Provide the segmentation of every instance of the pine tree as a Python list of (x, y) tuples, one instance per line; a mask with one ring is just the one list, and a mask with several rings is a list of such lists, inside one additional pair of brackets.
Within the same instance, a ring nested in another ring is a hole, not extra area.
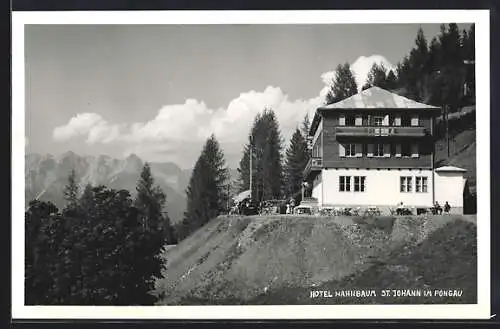
[[(138, 270), (143, 272), (138, 279), (145, 283), (147, 291), (152, 291), (154, 287), (154, 279), (163, 277), (162, 272), (165, 265), (165, 261), (161, 256), (167, 241), (167, 237), (172, 230), (169, 226), (165, 231), (165, 223), (169, 221), (165, 210), (166, 196), (162, 190), (156, 185), (151, 170), (149, 163), (146, 162), (143, 167), (136, 188), (137, 193), (133, 203), (138, 212), (143, 234), (139, 244), (140, 248), (136, 254), (139, 263)], [(145, 299), (151, 298), (154, 301), (154, 295)]]
[(73, 168), (70, 173), (68, 177), (68, 181), (66, 187), (65, 185), (64, 193), (65, 199), (67, 203), (67, 205), (71, 206), (71, 207), (76, 205), (78, 200), (78, 194), (79, 190), (77, 182), (76, 173), (75, 169)]
[(227, 200), (229, 196), (227, 192), (227, 186), (229, 183), (229, 171), (226, 165), (224, 154), (219, 143), (213, 134), (212, 134), (206, 142), (202, 152), (208, 167), (209, 175), (207, 178), (209, 195), (210, 197), (210, 203), (211, 217), (217, 216), (227, 210), (226, 208)]
[[(282, 145), (282, 141), (279, 126), (273, 109), (266, 108), (263, 112), (258, 114), (255, 118), (253, 126), (250, 133), (248, 143), (244, 146), (243, 153), (239, 168), (241, 186), (241, 190), (248, 190), (250, 187), (250, 166), (249, 168), (250, 153), (253, 153), (252, 164), (252, 198), (259, 202), (264, 200), (281, 198), (283, 191)], [(252, 152), (249, 151), (252, 146)]]
[(367, 80), (365, 84), (362, 88), (362, 90), (364, 90), (369, 88), (375, 86), (385, 89), (388, 87), (386, 86), (387, 82), (386, 69), (382, 63), (380, 64), (374, 63), (371, 68), (368, 74)]
[(310, 121), (308, 116), (307, 114), (304, 118), (303, 123), (302, 121), (301, 131), (304, 141), (305, 141), (307, 150), (306, 155), (307, 160), (309, 160), (310, 156), (310, 151), (312, 148), (312, 140), (309, 136)]
[(143, 167), (140, 174), (140, 178), (137, 183), (136, 190), (137, 193), (134, 201), (134, 205), (140, 212), (142, 217), (141, 219), (144, 230), (153, 232), (160, 231), (162, 234), (162, 226), (165, 214), (164, 209), (166, 201), (166, 196), (162, 190), (154, 184), (154, 179), (152, 175), (150, 165), (146, 162)]
[(57, 207), (50, 202), (45, 202), (34, 200), (29, 203), (29, 207), (25, 214), (25, 301), (27, 305), (42, 305), (50, 303), (51, 291), (54, 283), (54, 278), (51, 274), (55, 259), (56, 254), (51, 251), (53, 243), (53, 236), (47, 228), (55, 215), (58, 213)]
[(288, 196), (299, 195), (303, 179), (303, 172), (308, 160), (308, 154), (307, 145), (299, 129), (296, 129), (293, 135), (288, 148), (286, 151), (285, 178), (285, 191)]
[(309, 134), (310, 123), (309, 116), (310, 115), (306, 114), (303, 120), (301, 127), (301, 131), (303, 138), (307, 141)]
[(388, 90), (392, 90), (396, 88), (397, 88), (397, 79), (393, 71), (391, 69), (387, 75), (386, 82), (386, 87)]
[(326, 99), (326, 104), (331, 104), (339, 101), (356, 94), (358, 91), (356, 81), (348, 63), (343, 64), (345, 65), (338, 65), (336, 69), (335, 76), (332, 82), (332, 86), (327, 94)]
[(195, 164), (186, 193), (187, 193), (187, 206), (183, 221), (177, 227), (177, 234), (181, 240), (196, 230), (204, 225), (213, 218), (224, 212), (228, 196), (227, 193), (227, 186), (229, 177), (229, 173), (226, 166), (223, 152), (219, 144), (214, 135), (212, 135), (207, 140), (200, 155)]

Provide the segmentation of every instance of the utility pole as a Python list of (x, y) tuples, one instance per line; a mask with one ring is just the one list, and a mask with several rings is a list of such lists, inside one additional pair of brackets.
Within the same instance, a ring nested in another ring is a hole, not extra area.
[(228, 182), (227, 187), (227, 209), (229, 215), (230, 209), (230, 192), (231, 182)]
[(250, 136), (250, 149), (249, 166), (250, 166), (249, 170), (250, 180), (249, 182), (250, 196), (252, 199), (252, 192), (253, 192), (252, 188), (253, 172), (252, 167), (253, 149), (253, 136)]
[(447, 153), (448, 159), (450, 156), (450, 147), (449, 130), (449, 122), (448, 118), (449, 110), (449, 106), (447, 105), (445, 105), (445, 123), (446, 135), (447, 149)]

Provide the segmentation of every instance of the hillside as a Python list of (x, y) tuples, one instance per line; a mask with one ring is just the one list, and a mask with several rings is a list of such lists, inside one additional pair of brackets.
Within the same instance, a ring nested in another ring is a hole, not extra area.
[(436, 144), (436, 161), (438, 166), (448, 165), (460, 167), (467, 170), (466, 177), (468, 179), (469, 187), (472, 193), (476, 193), (476, 138), (475, 115), (475, 106), (467, 108), (464, 108), (462, 112), (450, 114), (450, 156), (448, 159), (446, 139), (444, 137), (439, 139)]
[[(446, 301), (453, 303), (474, 303), (476, 299), (476, 233), (475, 216), (451, 216), (379, 218), (375, 221), (360, 218), (276, 216), (272, 217), (223, 217), (215, 219), (176, 246), (171, 247), (165, 253), (167, 264), (165, 278), (157, 281), (157, 293), (165, 296), (160, 304), (167, 305), (230, 304), (299, 304), (322, 303), (351, 303), (353, 299), (310, 299), (310, 290), (361, 288), (376, 289), (404, 288), (433, 289), (463, 289), (462, 298), (455, 297)], [(367, 298), (353, 303), (370, 303), (374, 302), (395, 303), (395, 299)], [(397, 301), (403, 303), (418, 303), (417, 299), (403, 298)], [(436, 296), (426, 302), (445, 302)]]

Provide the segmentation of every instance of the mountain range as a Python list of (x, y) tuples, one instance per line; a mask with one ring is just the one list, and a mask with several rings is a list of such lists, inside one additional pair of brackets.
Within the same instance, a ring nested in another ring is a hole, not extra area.
[[(60, 208), (64, 207), (65, 203), (63, 191), (68, 179), (68, 175), (74, 167), (78, 184), (81, 191), (88, 184), (95, 186), (100, 184), (116, 189), (126, 189), (134, 195), (136, 186), (144, 161), (133, 153), (124, 159), (117, 159), (104, 155), (96, 156), (82, 156), (70, 151), (58, 156), (46, 154), (29, 153), (25, 155), (25, 206), (32, 200), (36, 198), (45, 201), (51, 201)], [(152, 173), (156, 183), (160, 186), (167, 196), (167, 210), (172, 223), (176, 223), (182, 219), (186, 204), (186, 189), (188, 185), (192, 169), (183, 169), (171, 162), (150, 162)], [(231, 177), (236, 177), (236, 170), (230, 170)]]

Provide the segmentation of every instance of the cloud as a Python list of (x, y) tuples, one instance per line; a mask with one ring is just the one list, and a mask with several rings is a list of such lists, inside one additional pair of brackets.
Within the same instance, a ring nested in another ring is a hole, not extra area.
[(365, 83), (369, 72), (374, 63), (377, 63), (378, 65), (383, 64), (387, 71), (393, 69), (391, 70), (395, 70), (395, 67), (384, 57), (380, 55), (372, 55), (367, 57), (361, 56), (355, 61), (351, 64), (351, 68), (354, 73), (357, 85), (359, 91)]
[[(369, 56), (361, 56), (356, 59), (350, 66), (355, 78), (359, 92), (362, 88), (365, 83), (369, 72), (374, 63), (377, 63), (378, 65), (383, 64), (387, 71), (391, 70), (395, 71), (396, 67), (389, 62), (384, 56), (380, 55), (373, 55)], [(325, 87), (321, 90), (320, 95), (325, 97), (330, 87), (335, 76), (336, 71), (332, 70), (324, 73), (320, 76), (325, 84)]]
[(68, 123), (64, 125), (56, 127), (53, 131), (53, 139), (60, 142), (69, 140), (70, 139), (81, 136), (88, 136), (87, 141), (89, 143), (100, 142), (107, 143), (113, 140), (118, 134), (119, 127), (116, 125), (109, 125), (102, 116), (96, 113), (80, 113), (70, 119)]
[[(134, 153), (147, 160), (154, 161), (171, 161), (185, 167), (191, 167), (199, 153), (204, 142), (213, 132), (221, 144), (230, 166), (235, 167), (240, 159), (242, 147), (247, 141), (248, 135), (256, 114), (268, 107), (273, 109), (277, 117), (283, 138), (287, 142), (296, 128), (300, 126), (306, 114), (312, 119), (316, 108), (322, 105), (336, 71), (328, 71), (321, 75), (324, 86), (316, 97), (305, 99), (291, 99), (280, 87), (269, 86), (260, 91), (253, 90), (242, 93), (230, 101), (227, 106), (215, 109), (209, 107), (202, 101), (188, 98), (183, 104), (169, 104), (160, 108), (155, 117), (147, 121), (124, 124), (110, 124), (98, 113), (83, 113), (71, 118), (67, 124), (54, 129), (52, 138), (56, 141), (64, 141), (77, 137), (86, 137), (86, 144), (104, 144), (115, 143), (121, 145), (124, 155)], [(366, 75), (373, 62), (384, 58), (373, 56), (367, 57), (361, 56), (352, 65), (356, 76)]]

